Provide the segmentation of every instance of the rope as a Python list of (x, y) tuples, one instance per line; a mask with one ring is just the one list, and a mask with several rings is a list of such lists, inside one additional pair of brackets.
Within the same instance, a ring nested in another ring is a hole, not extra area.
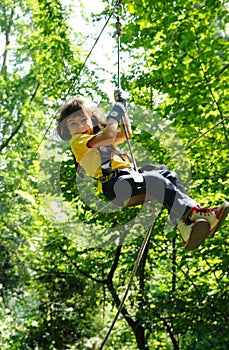
[[(121, 67), (120, 60), (120, 51), (121, 41), (122, 29), (122, 25), (120, 21), (120, 17), (118, 14), (117, 16), (116, 28), (117, 40), (117, 64), (118, 68), (117, 75), (117, 85), (118, 89), (121, 89), (120, 76), (120, 71)], [(126, 138), (126, 139), (130, 154), (134, 169), (137, 171), (138, 168), (137, 165), (133, 150), (131, 144), (128, 134), (128, 132), (124, 121), (122, 116), (122, 122)], [(121, 16), (122, 13), (122, 0), (117, 0), (115, 6), (120, 13)]]
[(109, 22), (111, 17), (113, 16), (115, 9), (114, 7), (110, 14), (103, 27), (94, 43), (85, 60), (81, 66), (78, 74), (76, 75), (78, 76), (80, 75), (83, 69), (84, 68), (87, 61), (91, 55), (92, 53), (102, 34)]
[(107, 333), (99, 349), (100, 350), (102, 350), (111, 333), (114, 326), (122, 310), (125, 301), (132, 284), (133, 280), (135, 276), (140, 263), (144, 252), (150, 237), (152, 231), (154, 227), (156, 220), (154, 213), (153, 214), (153, 219), (148, 231), (143, 241), (141, 246), (137, 257), (136, 262), (132, 271), (129, 282), (127, 286), (121, 302), (115, 317)]

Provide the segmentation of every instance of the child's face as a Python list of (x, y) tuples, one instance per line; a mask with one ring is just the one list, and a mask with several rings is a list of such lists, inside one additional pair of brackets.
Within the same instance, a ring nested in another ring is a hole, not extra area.
[(89, 134), (89, 135), (93, 134), (93, 126), (92, 121), (90, 116), (81, 110), (79, 111), (78, 111), (68, 118), (66, 122), (68, 129), (71, 135), (72, 136), (76, 134)]

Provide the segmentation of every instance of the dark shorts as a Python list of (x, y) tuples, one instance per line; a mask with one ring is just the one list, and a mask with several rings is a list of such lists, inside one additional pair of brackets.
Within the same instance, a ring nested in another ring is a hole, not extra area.
[[(115, 177), (110, 180), (102, 184), (103, 193), (108, 200), (119, 206), (124, 206), (125, 201), (129, 198), (146, 193), (146, 189), (144, 177), (140, 174), (136, 172), (132, 169), (119, 169), (115, 171)], [(135, 175), (140, 176), (140, 182), (136, 182)]]
[(103, 184), (102, 188), (105, 196), (108, 200), (114, 202), (115, 205), (123, 206), (127, 199), (132, 197), (141, 196), (141, 202), (144, 194), (148, 201), (154, 198), (163, 203), (164, 201), (164, 181), (160, 181), (166, 178), (167, 183), (178, 187), (180, 191), (184, 192), (184, 188), (182, 183), (180, 179), (176, 173), (170, 171), (167, 166), (159, 164), (149, 164), (151, 165), (146, 165), (139, 169), (139, 172), (137, 172), (133, 169), (117, 169), (115, 172), (115, 177)]

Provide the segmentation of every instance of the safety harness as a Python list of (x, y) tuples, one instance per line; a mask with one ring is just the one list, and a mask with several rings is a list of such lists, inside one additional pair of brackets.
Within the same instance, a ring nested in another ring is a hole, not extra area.
[(111, 159), (112, 161), (112, 153), (114, 153), (118, 155), (123, 161), (130, 160), (128, 154), (125, 152), (124, 151), (115, 149), (113, 145), (107, 145), (109, 146), (99, 147), (98, 149), (101, 159), (101, 165), (103, 177), (102, 177), (98, 180), (103, 183), (108, 181), (114, 177), (115, 176), (115, 172), (112, 168)]
[[(114, 153), (118, 155), (123, 161), (127, 160), (131, 162), (130, 158), (127, 153), (121, 150), (115, 149), (113, 145), (107, 145), (109, 146), (98, 147), (98, 150), (100, 154), (101, 162), (101, 167), (103, 176), (98, 180), (102, 183), (103, 183), (107, 182), (115, 176), (115, 172), (112, 168), (111, 159), (112, 161), (112, 153)], [(73, 153), (75, 168), (79, 176), (82, 178), (84, 177), (81, 165), (77, 162), (75, 157)]]

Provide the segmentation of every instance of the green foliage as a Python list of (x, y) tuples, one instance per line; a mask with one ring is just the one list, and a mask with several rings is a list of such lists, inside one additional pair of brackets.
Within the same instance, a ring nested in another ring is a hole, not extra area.
[[(1, 1), (0, 10), (0, 31), (4, 42), (0, 79), (0, 131), (1, 171), (0, 176), (1, 204), (0, 224), (1, 228), (0, 285), (0, 346), (2, 350), (37, 349), (98, 349), (112, 322), (128, 282), (144, 237), (151, 221), (152, 213), (148, 207), (118, 209), (111, 206), (98, 194), (95, 182), (85, 177), (83, 181), (76, 175), (73, 160), (68, 146), (56, 143), (48, 133), (57, 108), (65, 98), (79, 92), (92, 96), (96, 93), (103, 98), (95, 66), (91, 65), (81, 70), (85, 57), (84, 36), (78, 27), (75, 33), (69, 21), (72, 9), (59, 0), (31, 1)], [(151, 162), (166, 163), (173, 169), (179, 171), (192, 197), (207, 206), (220, 204), (227, 198), (229, 191), (228, 162), (228, 95), (228, 4), (224, 1), (164, 1), (134, 0), (130, 2), (124, 1), (122, 49), (127, 51), (129, 58), (121, 78), (122, 88), (130, 92), (129, 110), (134, 130), (132, 144), (139, 166)], [(226, 350), (228, 346), (228, 220), (215, 237), (206, 240), (201, 248), (192, 252), (185, 252), (176, 231), (167, 225), (168, 215), (155, 204), (156, 211), (159, 215), (122, 312), (106, 344), (106, 349), (178, 349), (182, 350), (201, 349)], [(76, 9), (82, 12), (80, 0)]]

